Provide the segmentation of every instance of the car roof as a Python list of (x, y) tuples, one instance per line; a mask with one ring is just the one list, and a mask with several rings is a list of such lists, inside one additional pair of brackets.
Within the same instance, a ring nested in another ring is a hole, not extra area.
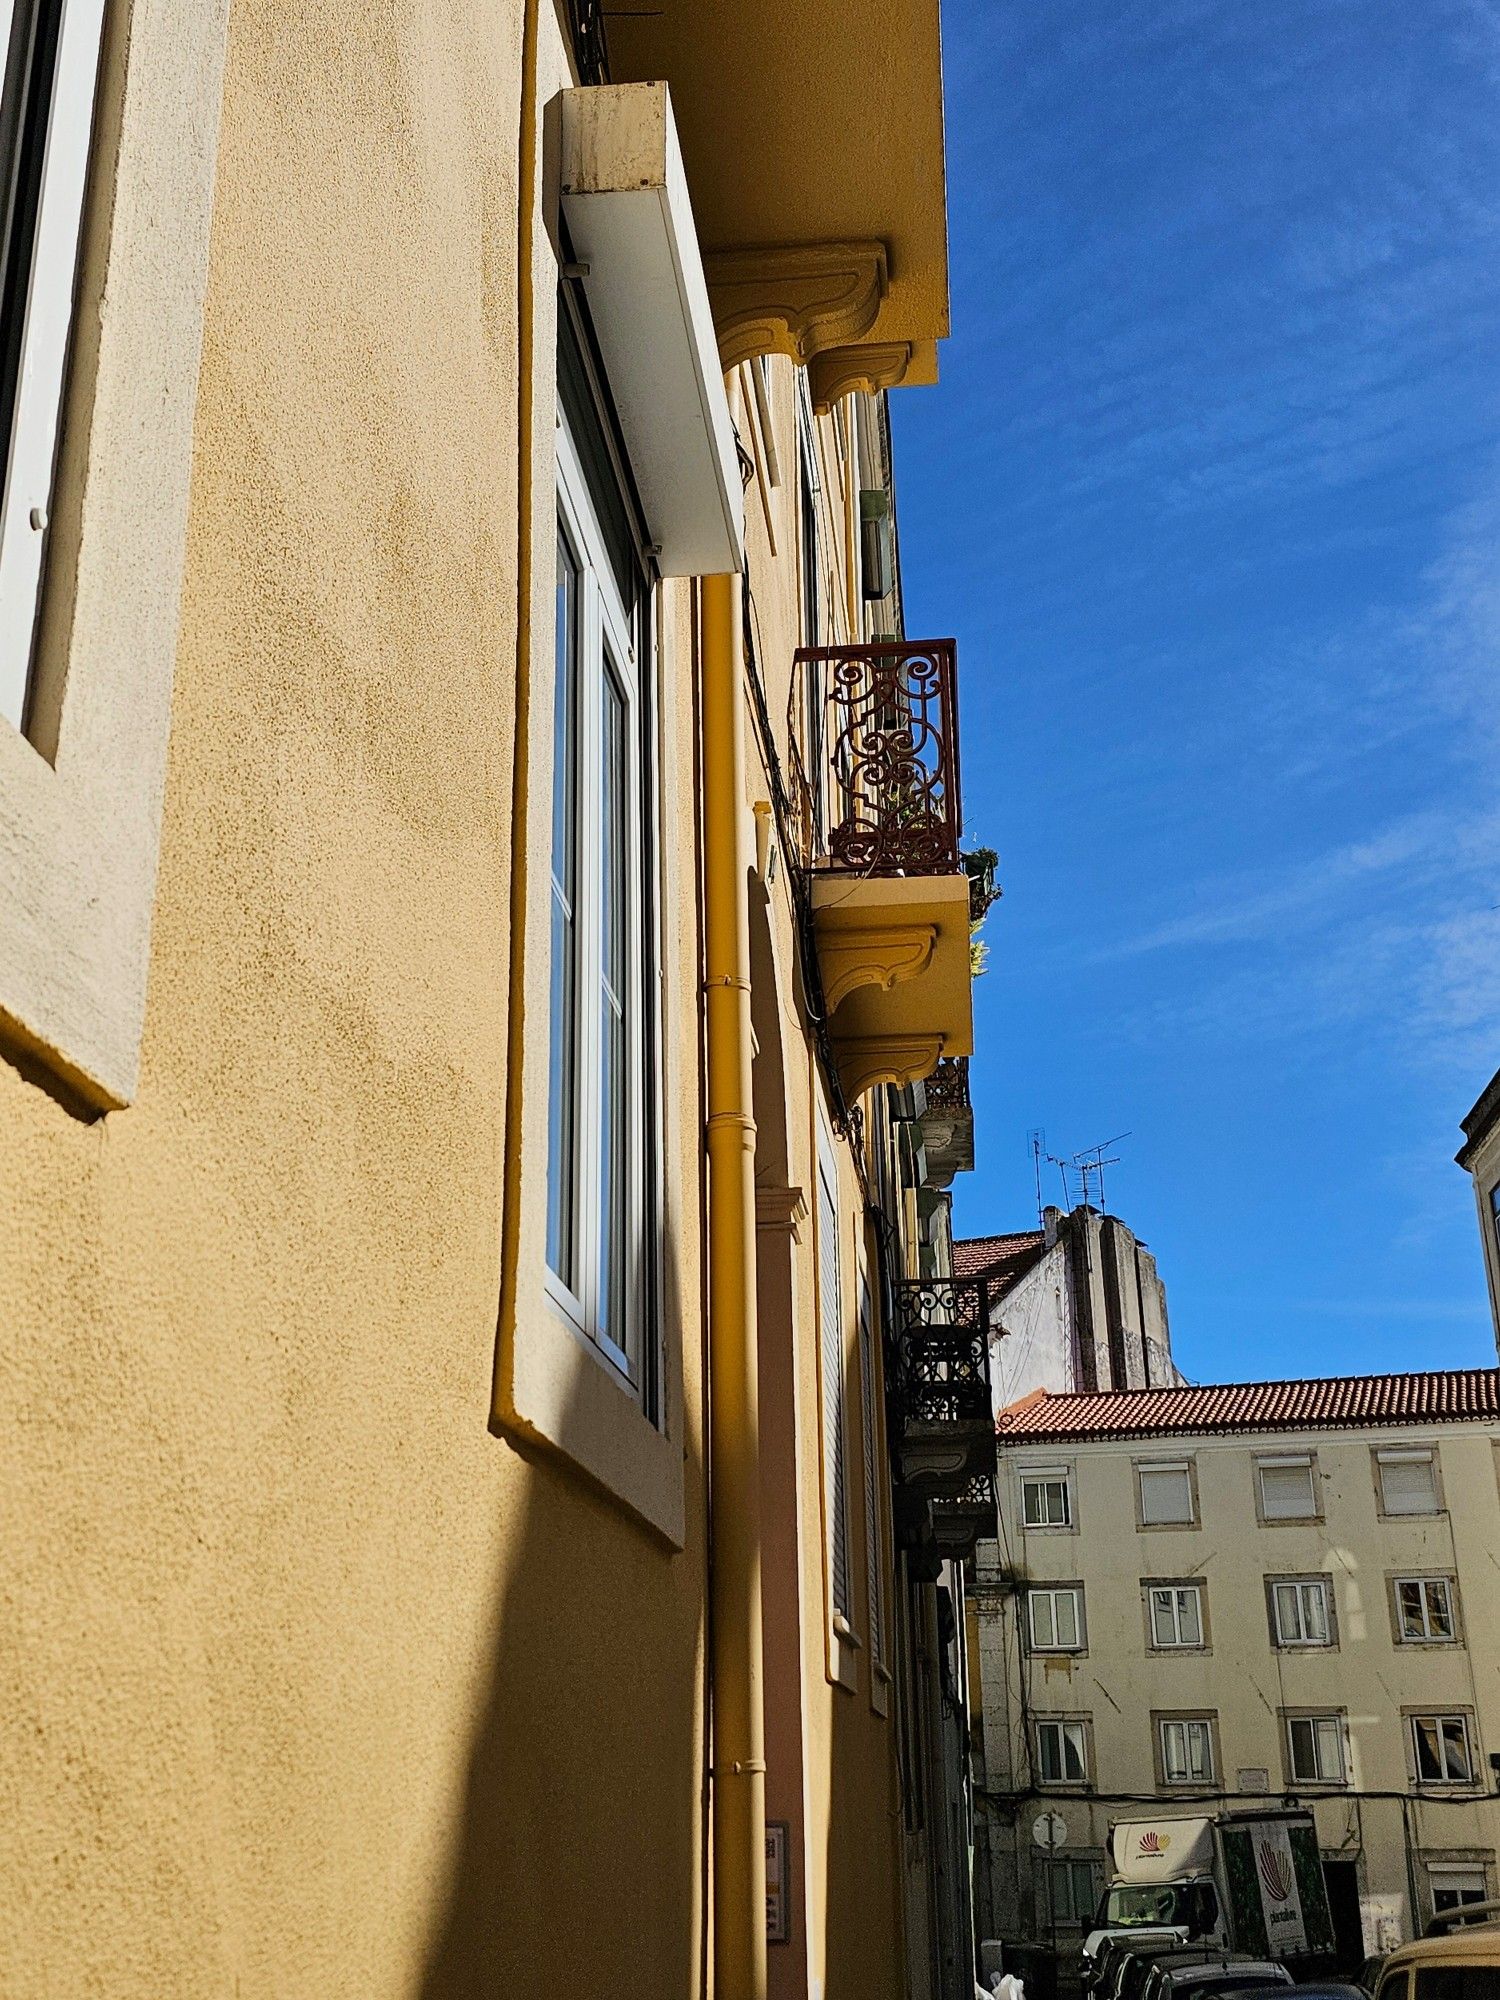
[(1500, 1925), (1489, 1923), (1473, 1923), (1437, 1936), (1415, 1940), (1399, 1946), (1388, 1956), (1382, 1969), (1383, 1975), (1410, 1965), (1453, 1962), (1500, 1965)]
[(1174, 1986), (1196, 1983), (1198, 1975), (1207, 1980), (1222, 1974), (1225, 1978), (1244, 1983), (1256, 1983), (1263, 1978), (1280, 1984), (1286, 1968), (1273, 1961), (1239, 1960), (1218, 1955), (1197, 1963), (1163, 1968), (1162, 1981)]

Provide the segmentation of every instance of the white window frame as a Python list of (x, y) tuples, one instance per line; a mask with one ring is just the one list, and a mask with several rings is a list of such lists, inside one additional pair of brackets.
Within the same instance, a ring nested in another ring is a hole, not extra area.
[[(70, 354), (81, 231), (90, 166), (105, 0), (63, 0), (35, 202), (27, 205), (32, 231), (11, 429), (0, 441), (0, 717), (18, 731), (23, 727), (53, 496), (65, 376)], [(24, 1), (0, 0), (0, 67)], [(5, 191), (0, 183), (0, 218), (3, 222)]]
[[(1450, 1575), (1431, 1575), (1413, 1574), (1393, 1577), (1392, 1584), (1397, 1643), (1407, 1645), (1435, 1644), (1446, 1645), (1458, 1643), (1455, 1579)], [(1403, 1588), (1414, 1588), (1420, 1592), (1421, 1631), (1409, 1632), (1406, 1628), (1401, 1596)], [(1433, 1630), (1430, 1597), (1436, 1591), (1441, 1591), (1447, 1610), (1448, 1630), (1444, 1632)]]
[[(1163, 1784), (1173, 1786), (1198, 1786), (1215, 1783), (1217, 1778), (1212, 1719), (1204, 1717), (1161, 1717), (1158, 1721), (1161, 1767)], [(1169, 1747), (1173, 1732), (1180, 1732), (1183, 1775), (1174, 1775), (1172, 1767), (1173, 1760)], [(1195, 1734), (1203, 1747), (1203, 1770), (1201, 1774), (1190, 1772), (1192, 1758), (1188, 1753)]]
[[(1040, 1653), (1076, 1653), (1086, 1650), (1084, 1591), (1081, 1585), (1046, 1585), (1027, 1587), (1027, 1628), (1030, 1651)], [(1058, 1629), (1058, 1606), (1061, 1599), (1069, 1602), (1075, 1638), (1066, 1643), (1055, 1637)], [(1046, 1601), (1053, 1637), (1047, 1641), (1038, 1638), (1037, 1621), (1038, 1605)]]
[[(1386, 1448), (1375, 1451), (1376, 1474), (1381, 1514), (1388, 1518), (1429, 1518), (1442, 1512), (1442, 1504), (1436, 1448)], [(1421, 1506), (1393, 1505), (1386, 1487), (1385, 1474), (1386, 1466), (1425, 1464), (1428, 1468), (1431, 1504)]]
[[(87, 1109), (108, 1110), (131, 1102), (138, 1089), (166, 757), (179, 629), (228, 9), (222, 0), (179, 11), (125, 3), (103, 67), (88, 0), (68, 0), (74, 55), (65, 56), (66, 127), (73, 185), (83, 172), (84, 225), (66, 282), (87, 340), (42, 339), (38, 295), (26, 327), (29, 353), (57, 368), (62, 399), (50, 416), (48, 527), (30, 528), (31, 493), (15, 486), (27, 547), (46, 538), (38, 620), (18, 569), (4, 624), (10, 715), (24, 676), (30, 687), (26, 734), (0, 715), (0, 1041)], [(47, 240), (63, 259), (73, 201), (56, 151), (47, 168)], [(32, 658), (24, 670), (13, 631), (24, 631)], [(30, 409), (45, 412), (47, 394), (27, 388)], [(99, 103), (91, 131), (82, 99)], [(62, 271), (49, 253), (48, 282)]]
[[(1433, 1915), (1437, 1916), (1455, 1908), (1484, 1901), (1489, 1898), (1488, 1874), (1485, 1865), (1479, 1861), (1464, 1863), (1427, 1861), (1425, 1865), (1428, 1878), (1429, 1904)], [(1439, 1905), (1438, 1895), (1453, 1899)]]
[[(1461, 1710), (1408, 1711), (1407, 1719), (1414, 1773), (1418, 1786), (1453, 1788), (1473, 1788), (1478, 1781), (1478, 1767), (1473, 1722), (1469, 1715)], [(1445, 1743), (1450, 1729), (1456, 1726), (1461, 1733), (1468, 1774), (1463, 1777), (1433, 1777), (1422, 1774), (1419, 1729), (1423, 1723), (1435, 1724), (1440, 1742)]]
[[(1021, 1527), (1025, 1533), (1052, 1532), (1071, 1530), (1074, 1524), (1072, 1468), (1068, 1467), (1047, 1467), (1025, 1466), (1018, 1469)], [(1027, 1512), (1027, 1491), (1029, 1487), (1042, 1489), (1044, 1495), (1047, 1488), (1060, 1487), (1062, 1501), (1062, 1520), (1030, 1521)]]
[[(1035, 1783), (1040, 1788), (1088, 1784), (1090, 1779), (1089, 1732), (1086, 1722), (1082, 1718), (1053, 1717), (1035, 1719), (1033, 1726), (1035, 1734)], [(1046, 1776), (1044, 1766), (1043, 1739), (1048, 1732), (1055, 1732), (1057, 1760), (1061, 1776)], [(1080, 1776), (1067, 1775), (1067, 1751), (1070, 1743), (1076, 1752)]]
[[(1257, 1497), (1262, 1521), (1268, 1523), (1311, 1521), (1319, 1519), (1316, 1464), (1311, 1454), (1265, 1456), (1256, 1460)], [(1287, 1512), (1273, 1507), (1268, 1496), (1266, 1474), (1293, 1472), (1305, 1473), (1307, 1506), (1305, 1511)]]
[[(606, 683), (612, 680), (623, 707), (622, 913), (625, 1120), (623, 1226), (616, 1252), (624, 1257), (622, 1339), (611, 1332), (600, 1295), (600, 1186), (603, 1172), (600, 1001), (605, 983), (600, 958), (602, 880), (592, 868), (577, 887), (573, 926), (577, 941), (572, 1013), (574, 1073), (571, 1178), (571, 1276), (547, 1265), (545, 1287), (554, 1304), (612, 1367), (649, 1414), (655, 1414), (655, 1370), (648, 1325), (648, 1249), (654, 1230), (648, 1162), (649, 1052), (653, 1044), (646, 1013), (653, 982), (648, 979), (649, 871), (647, 794), (642, 762), (646, 694), (634, 620), (622, 599), (578, 447), (560, 410), (557, 437), (559, 530), (571, 544), (579, 581), (575, 752), (575, 862), (603, 853), (602, 782), (601, 719)], [(549, 1196), (554, 1162), (548, 1158)]]
[[(1196, 1525), (1197, 1515), (1191, 1464), (1189, 1459), (1169, 1461), (1138, 1462), (1136, 1466), (1137, 1491), (1141, 1525), (1146, 1528), (1167, 1527), (1186, 1527)], [(1158, 1520), (1149, 1519), (1146, 1500), (1147, 1479), (1168, 1474), (1181, 1475), (1186, 1492), (1187, 1514)]]
[[(1330, 1578), (1270, 1578), (1272, 1616), (1277, 1648), (1289, 1650), (1324, 1650), (1332, 1647), (1334, 1635), (1334, 1613)], [(1324, 1637), (1307, 1638), (1306, 1602), (1314, 1593), (1321, 1602)], [(1284, 1590), (1295, 1593), (1299, 1633), (1290, 1636), (1283, 1625), (1281, 1594)]]
[[(1343, 1785), (1349, 1780), (1343, 1719), (1340, 1715), (1323, 1712), (1292, 1712), (1285, 1717), (1288, 1777), (1293, 1784)], [(1304, 1740), (1312, 1752), (1312, 1769), (1298, 1769), (1298, 1731), (1304, 1732)], [(1326, 1755), (1331, 1745), (1331, 1759)], [(1328, 1762), (1333, 1768), (1323, 1768)]]
[[(1204, 1621), (1204, 1591), (1201, 1583), (1158, 1582), (1147, 1584), (1148, 1620), (1153, 1650), (1200, 1650), (1206, 1643)], [(1157, 1618), (1158, 1596), (1170, 1598), (1170, 1621), (1176, 1636), (1163, 1637)], [(1197, 1623), (1197, 1636), (1190, 1638), (1182, 1637), (1183, 1600), (1192, 1599)]]

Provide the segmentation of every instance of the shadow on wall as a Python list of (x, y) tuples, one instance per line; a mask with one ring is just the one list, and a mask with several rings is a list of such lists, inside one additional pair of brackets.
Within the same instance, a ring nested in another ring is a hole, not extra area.
[[(680, 2000), (703, 1990), (703, 1601), (706, 1588), (702, 1464), (694, 1450), (685, 1459), (688, 1547), (679, 1555), (551, 1457), (505, 1441), (496, 1447), (525, 1457), (523, 1520), (502, 1595), (483, 1717), (471, 1746), (461, 1822), (454, 1837), (447, 1890), (417, 1995), (423, 2000), (530, 2000), (577, 1991)], [(692, 1302), (684, 1318), (688, 1337), (701, 1318)]]

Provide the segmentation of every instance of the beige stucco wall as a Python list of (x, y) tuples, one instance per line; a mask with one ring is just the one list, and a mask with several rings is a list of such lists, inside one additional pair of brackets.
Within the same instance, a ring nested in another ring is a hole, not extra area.
[[(1309, 1786), (1325, 1856), (1356, 1857), (1370, 1949), (1393, 1926), (1411, 1935), (1406, 1817), (1421, 1920), (1427, 1913), (1426, 1859), (1474, 1854), (1494, 1877), (1500, 1818), (1488, 1756), (1500, 1747), (1500, 1608), (1492, 1552), (1500, 1541), (1495, 1432), (1471, 1424), (1425, 1428), (1031, 1445), (1002, 1454), (1003, 1543), (983, 1553), (980, 1628), (987, 1786), (1001, 1794), (1028, 1782), (1022, 1744), (1021, 1677), (1030, 1714), (1087, 1716), (1091, 1724), (1095, 1779), (1087, 1789), (1059, 1788), (1070, 1853), (1103, 1857), (1108, 1822), (1132, 1809), (1102, 1794), (1158, 1796), (1153, 1754), (1152, 1711), (1214, 1711), (1226, 1804), (1246, 1804), (1238, 1773), (1264, 1767), (1274, 1798), (1287, 1788), (1282, 1710), (1336, 1708), (1346, 1713), (1351, 1785), (1321, 1797)], [(1403, 1708), (1464, 1709), (1474, 1716), (1480, 1785), (1459, 1800), (1413, 1794)], [(1083, 1582), (1088, 1645), (1085, 1655), (1048, 1657), (1017, 1651), (1018, 1598), (996, 1576), (1001, 1564), (1028, 1582)], [(1264, 1578), (1304, 1572), (1333, 1578), (1338, 1647), (1293, 1653), (1271, 1646)], [(1392, 1574), (1440, 1572), (1457, 1576), (1463, 1643), (1450, 1646), (1397, 1646), (1389, 1605)], [(1443, 1511), (1428, 1517), (1380, 1518), (1376, 1504), (1372, 1448), (1421, 1445), (1438, 1450)], [(1204, 1579), (1210, 1644), (1203, 1652), (1148, 1652), (1142, 1579)], [(1259, 1521), (1254, 1476), (1256, 1454), (1313, 1452), (1325, 1518), (1308, 1523)], [(1194, 1465), (1200, 1526), (1138, 1529), (1132, 1466), (1137, 1459), (1188, 1457)], [(999, 1924), (1021, 1921), (1032, 1896), (1030, 1825), (1041, 1804), (1021, 1803), (1016, 1835), (1000, 1814), (990, 1815), (991, 1909)], [(1075, 1531), (1024, 1531), (1019, 1520), (1019, 1469), (1028, 1463), (1072, 1466), (1077, 1509)], [(1194, 1811), (1192, 1792), (1167, 1787), (1162, 1811)]]

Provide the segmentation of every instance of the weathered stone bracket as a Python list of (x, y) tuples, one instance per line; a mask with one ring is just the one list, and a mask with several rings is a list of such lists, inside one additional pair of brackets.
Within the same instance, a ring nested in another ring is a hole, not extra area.
[(874, 985), (886, 992), (899, 981), (919, 976), (930, 963), (937, 936), (936, 926), (930, 925), (852, 925), (822, 932), (818, 946), (827, 1009), (834, 1014), (850, 993), (865, 985)]
[(755, 1188), (756, 1225), (758, 1230), (773, 1230), (789, 1234), (793, 1241), (801, 1241), (801, 1227), (808, 1213), (806, 1198), (802, 1188), (793, 1186), (769, 1186)]
[(886, 250), (880, 241), (843, 241), (794, 246), (774, 246), (713, 252), (705, 257), (705, 270), (724, 372), (757, 355), (780, 352), (803, 366), (819, 355), (857, 341), (874, 323), (888, 284)]
[(942, 1054), (944, 1038), (940, 1035), (912, 1037), (874, 1037), (844, 1040), (834, 1037), (834, 1052), (845, 1094), (852, 1103), (878, 1083), (902, 1084), (921, 1080), (933, 1072)]

